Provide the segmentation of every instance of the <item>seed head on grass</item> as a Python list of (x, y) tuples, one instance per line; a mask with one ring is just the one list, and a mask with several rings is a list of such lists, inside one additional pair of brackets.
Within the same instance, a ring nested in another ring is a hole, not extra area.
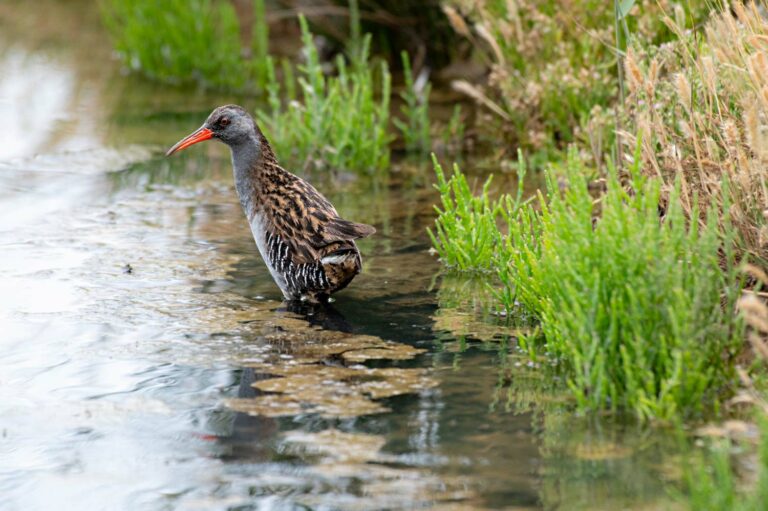
[[(625, 112), (628, 117), (626, 143), (633, 144), (637, 133), (644, 139), (640, 168), (644, 174), (663, 177), (663, 193), (668, 194), (677, 182), (681, 182), (681, 201), (691, 203), (695, 193), (701, 205), (698, 214), (703, 218), (712, 210), (720, 216), (719, 224), (724, 224), (727, 216), (739, 234), (734, 239), (740, 257), (768, 267), (768, 245), (762, 242), (767, 220), (761, 215), (768, 198), (768, 159), (764, 133), (768, 128), (768, 22), (753, 2), (714, 13), (704, 27), (704, 37), (694, 38), (672, 18), (664, 20), (678, 39), (664, 48), (664, 66), (653, 89), (654, 101), (649, 101), (633, 90), (626, 101)], [(720, 195), (718, 185), (726, 175), (729, 181), (728, 198)], [(645, 57), (636, 54), (641, 68), (659, 57), (649, 58), (650, 50)], [(725, 199), (730, 203), (728, 208), (722, 207)]]

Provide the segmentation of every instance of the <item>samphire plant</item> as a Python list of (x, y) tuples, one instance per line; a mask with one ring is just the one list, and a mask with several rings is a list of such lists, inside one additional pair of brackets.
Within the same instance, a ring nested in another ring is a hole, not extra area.
[[(759, 438), (756, 450), (751, 436), (735, 440), (730, 437), (727, 427), (720, 429), (706, 445), (703, 457), (706, 463), (701, 463), (699, 459), (687, 462), (684, 493), (676, 492), (679, 501), (692, 511), (764, 511), (768, 502), (768, 402), (765, 397), (764, 383), (759, 383), (743, 373), (741, 378), (743, 385), (737, 398), (742, 402), (752, 404), (759, 429)], [(760, 291), (745, 291), (739, 302), (739, 308), (742, 312), (749, 329), (748, 338), (755, 357), (756, 369), (764, 368), (768, 361), (768, 304)], [(746, 265), (745, 269), (763, 286), (768, 285), (768, 275), (757, 267)], [(748, 466), (748, 473), (735, 469), (734, 458), (747, 461), (738, 465)]]
[(734, 451), (744, 455), (743, 446), (726, 438), (712, 443), (704, 454), (705, 463), (688, 466), (685, 476), (686, 493), (678, 498), (690, 511), (765, 511), (768, 500), (768, 418), (759, 416), (760, 426), (760, 436), (755, 467), (755, 479), (753, 483), (745, 485), (731, 463)]
[(404, 119), (393, 118), (394, 124), (401, 133), (407, 151), (414, 153), (427, 153), (431, 147), (429, 112), (429, 98), (431, 90), (431, 85), (427, 80), (415, 80), (409, 56), (404, 50), (401, 55), (404, 78), (404, 90), (399, 94), (403, 102), (400, 109)]
[[(572, 150), (562, 172), (548, 171), (546, 191), (539, 194), (537, 202), (525, 204), (507, 197), (504, 204), (489, 202), (485, 193), (474, 198), (457, 168), (451, 181), (446, 182), (438, 168), (438, 184), (444, 204), (433, 243), (443, 259), (460, 267), (479, 263), (496, 274), (501, 285), (496, 295), (510, 313), (520, 305), (539, 320), (541, 338), (526, 340), (532, 355), (542, 348), (567, 381), (580, 410), (629, 411), (641, 420), (685, 418), (716, 410), (733, 382), (735, 358), (745, 339), (742, 321), (734, 310), (741, 288), (733, 251), (733, 227), (724, 229), (713, 216), (700, 223), (687, 222), (676, 187), (672, 190), (661, 215), (661, 180), (643, 178), (635, 165), (628, 186), (622, 186), (614, 172), (608, 176), (606, 190), (597, 198), (590, 193), (586, 171)], [(498, 215), (506, 217), (508, 234), (503, 236), (494, 228)], [(479, 261), (463, 254), (484, 254)]]
[(454, 163), (453, 173), (447, 180), (441, 166), (433, 154), (433, 162), (437, 178), (436, 188), (440, 193), (442, 207), (434, 206), (438, 216), (435, 222), (435, 230), (428, 229), (433, 248), (444, 265), (451, 270), (467, 272), (490, 272), (493, 268), (495, 250), (499, 247), (502, 238), (497, 226), (497, 220), (501, 212), (502, 204), (489, 198), (488, 191), (493, 176), (488, 178), (477, 196), (473, 194), (466, 177)]
[(428, 229), (433, 248), (438, 255), (442, 264), (453, 271), (472, 273), (487, 273), (495, 271), (498, 261), (498, 251), (502, 248), (504, 238), (498, 228), (502, 216), (514, 215), (523, 204), (523, 183), (526, 173), (526, 165), (519, 153), (518, 183), (516, 195), (502, 194), (498, 199), (492, 199), (489, 194), (492, 176), (488, 177), (478, 195), (474, 194), (465, 176), (457, 165), (453, 165), (453, 173), (447, 180), (441, 165), (433, 153), (432, 158), (437, 180), (435, 187), (441, 196), (441, 206), (434, 206), (438, 216), (435, 222), (435, 230)]
[(743, 323), (734, 310), (741, 288), (734, 258), (732, 226), (719, 226), (715, 214), (700, 223), (688, 223), (679, 198), (679, 186), (672, 190), (660, 215), (661, 181), (642, 177), (636, 165), (631, 169), (629, 186), (623, 186), (613, 172), (608, 174), (606, 191), (596, 199), (589, 191), (584, 170), (572, 152), (565, 167), (566, 190), (561, 192), (554, 174), (549, 173), (546, 196), (540, 195), (536, 210), (530, 205), (510, 221), (503, 264), (499, 267), (499, 279), (507, 286), (514, 287), (518, 300), (539, 319), (547, 353), (561, 364), (580, 409), (628, 410), (642, 420), (686, 417), (716, 410), (733, 379), (736, 354), (740, 352), (744, 337)]
[[(159, 2), (155, 0), (103, 0), (104, 19), (112, 34), (116, 47), (130, 66), (155, 79), (172, 82), (197, 82), (210, 87), (252, 92), (267, 91), (268, 107), (256, 115), (280, 158), (289, 166), (300, 169), (319, 168), (368, 173), (388, 168), (392, 135), (390, 111), (391, 78), (387, 63), (370, 59), (370, 35), (361, 35), (360, 12), (356, 0), (349, 1), (350, 31), (346, 54), (337, 56), (328, 70), (322, 61), (305, 17), (299, 15), (303, 63), (296, 66), (286, 60), (276, 70), (276, 62), (268, 52), (268, 30), (264, 0), (254, 0), (254, 24), (249, 57), (244, 58), (238, 18), (230, 3), (205, 0)], [(430, 144), (428, 110), (429, 84), (416, 83), (411, 72), (409, 57), (404, 53), (402, 57), (406, 69), (402, 111), (404, 120), (396, 123), (410, 151), (427, 150)]]

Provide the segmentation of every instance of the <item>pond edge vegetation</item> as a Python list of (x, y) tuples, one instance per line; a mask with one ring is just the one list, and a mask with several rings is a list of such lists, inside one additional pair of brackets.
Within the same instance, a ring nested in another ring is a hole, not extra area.
[[(578, 411), (631, 413), (643, 423), (717, 418), (738, 388), (745, 352), (765, 350), (768, 316), (759, 284), (768, 260), (768, 188), (766, 184), (768, 91), (768, 22), (754, 3), (604, 1), (562, 16), (554, 2), (526, 2), (445, 0), (440, 4), (451, 26), (489, 70), (486, 81), (453, 80), (452, 88), (478, 104), (473, 136), (498, 144), (502, 159), (517, 157), (518, 190), (493, 198), (490, 177), (476, 194), (458, 165), (447, 175), (433, 157), (440, 198), (435, 226), (428, 232), (434, 249), (447, 272), (489, 275), (498, 309), (508, 315), (526, 313), (539, 321), (537, 333), (518, 339), (532, 360), (565, 379)], [(409, 153), (426, 154), (438, 138), (447, 146), (466, 135), (459, 108), (439, 137), (429, 125), (430, 84), (411, 69), (411, 55), (400, 54), (404, 71), (400, 119), (392, 118), (389, 101), (393, 81), (387, 63), (370, 55), (370, 37), (361, 35), (357, 1), (350, 2), (350, 45), (328, 66), (323, 64), (306, 20), (300, 17), (303, 63), (299, 65), (269, 55), (266, 23), (254, 29), (252, 63), (241, 66), (235, 17), (228, 4), (202, 0), (189, 4), (203, 14), (195, 36), (219, 57), (205, 60), (185, 46), (190, 33), (167, 31), (145, 19), (149, 0), (104, 1), (106, 21), (128, 65), (160, 80), (192, 79), (222, 89), (260, 88), (268, 93), (268, 109), (257, 115), (281, 156), (292, 166), (376, 173), (389, 167), (392, 140), (398, 135)], [(531, 200), (523, 200), (522, 185), (528, 167), (545, 170), (547, 187)], [(238, 71), (219, 83), (212, 69), (222, 75), (238, 66)], [(142, 53), (148, 41), (164, 51)], [(762, 365), (747, 367), (762, 379)], [(174, 1), (166, 7), (174, 14), (182, 3)]]
[[(359, 8), (356, 0), (349, 1), (349, 39), (345, 52), (337, 54), (330, 67), (321, 62), (319, 50), (306, 18), (298, 14), (302, 61), (297, 64), (286, 58), (279, 59), (270, 54), (268, 44), (269, 29), (265, 17), (265, 0), (254, 0), (254, 24), (247, 58), (242, 56), (239, 23), (232, 4), (210, 0), (173, 1), (163, 4), (163, 16), (154, 16), (157, 5), (154, 0), (101, 0), (102, 13), (117, 50), (130, 68), (158, 80), (171, 83), (198, 83), (207, 88), (237, 91), (266, 98), (267, 104), (256, 116), (279, 157), (287, 166), (301, 170), (328, 169), (366, 174), (379, 173), (388, 169), (392, 142), (398, 132), (408, 153), (425, 154), (431, 147), (429, 108), (430, 82), (414, 76), (408, 52), (401, 53), (404, 82), (400, 95), (402, 119), (393, 116), (390, 107), (392, 77), (386, 60), (370, 57), (371, 35), (362, 33)], [(456, 127), (458, 111), (442, 134), (464, 134)]]
[[(488, 181), (479, 196), (472, 196), (464, 176), (456, 166), (450, 180), (443, 178), (441, 166), (435, 165), (442, 204), (432, 238), (440, 257), (457, 269), (493, 271), (493, 289), (502, 308), (512, 315), (521, 306), (540, 322), (539, 337), (522, 340), (534, 360), (545, 355), (556, 362), (556, 372), (563, 373), (579, 409), (627, 411), (644, 420), (699, 416), (717, 409), (734, 377), (734, 361), (745, 339), (742, 321), (734, 312), (741, 288), (733, 249), (734, 231), (727, 225), (724, 233), (714, 215), (701, 225), (687, 221), (679, 199), (679, 185), (667, 200), (668, 206), (660, 220), (661, 182), (642, 176), (636, 165), (629, 170), (630, 182), (622, 184), (614, 172), (609, 172), (600, 193), (591, 192), (582, 164), (573, 150), (562, 169), (547, 171), (546, 187), (533, 202), (506, 195), (491, 201), (487, 195)], [(506, 234), (501, 234), (497, 224), (506, 224)]]
[[(444, 265), (454, 271), (492, 273), (500, 306), (508, 312), (522, 306), (539, 318), (547, 354), (568, 370), (568, 383), (581, 410), (625, 410), (644, 420), (706, 417), (701, 399), (708, 395), (704, 406), (715, 412), (736, 389), (735, 364), (746, 348), (743, 323), (737, 305), (744, 284), (753, 278), (740, 271), (739, 264), (765, 265), (766, 223), (765, 169), (761, 159), (763, 131), (759, 126), (768, 87), (759, 71), (766, 57), (762, 38), (768, 37), (768, 23), (754, 6), (738, 5), (733, 11), (714, 12), (705, 27), (703, 41), (671, 17), (662, 20), (676, 39), (659, 46), (631, 45), (619, 67), (627, 77), (627, 90), (620, 95), (624, 102), (616, 105), (622, 167), (588, 168), (573, 145), (564, 163), (549, 165), (546, 191), (539, 194), (537, 207), (503, 207), (511, 198), (488, 199), (488, 184), (474, 197), (459, 169), (445, 182), (440, 166), (435, 168), (442, 205), (431, 240)], [(693, 382), (680, 377), (687, 363), (699, 368)], [(591, 194), (590, 179), (602, 175)], [(540, 344), (523, 340), (530, 351)], [(493, 233), (494, 224), (507, 234)]]

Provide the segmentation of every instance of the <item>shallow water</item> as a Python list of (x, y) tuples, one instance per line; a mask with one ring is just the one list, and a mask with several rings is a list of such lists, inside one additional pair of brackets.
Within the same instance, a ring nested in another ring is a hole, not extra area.
[(346, 217), (376, 225), (377, 235), (360, 243), (365, 270), (326, 312), (312, 315), (287, 310), (260, 260), (234, 194), (225, 148), (210, 143), (175, 159), (162, 159), (160, 150), (196, 127), (211, 107), (234, 98), (157, 86), (122, 74), (112, 57), (90, 2), (0, 3), (0, 116), (11, 129), (0, 129), (0, 508), (9, 510), (60, 509), (372, 509), (434, 507), (442, 509), (667, 509), (666, 484), (679, 478), (676, 441), (663, 435), (574, 417), (567, 413), (556, 382), (546, 381), (516, 352), (511, 328), (479, 313), (464, 280), (441, 280), (424, 230), (433, 220), (429, 172), (401, 163), (387, 180), (310, 176)]

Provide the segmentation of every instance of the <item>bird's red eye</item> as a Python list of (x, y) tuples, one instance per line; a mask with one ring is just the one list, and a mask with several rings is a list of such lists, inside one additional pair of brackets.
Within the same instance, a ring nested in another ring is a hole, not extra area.
[(230, 120), (227, 118), (222, 118), (219, 122), (220, 126), (224, 127), (229, 125), (230, 124)]

